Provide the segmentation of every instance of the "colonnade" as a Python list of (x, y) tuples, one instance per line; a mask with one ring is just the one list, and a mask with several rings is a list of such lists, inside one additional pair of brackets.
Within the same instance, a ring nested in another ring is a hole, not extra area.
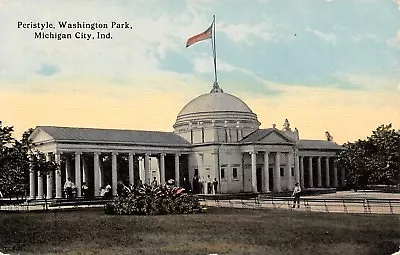
[[(89, 176), (93, 176), (93, 192), (94, 196), (100, 196), (100, 188), (104, 185), (103, 180), (104, 170), (103, 172), (102, 160), (104, 155), (111, 155), (111, 180), (112, 194), (117, 195), (117, 184), (119, 179), (117, 165), (117, 158), (120, 153), (128, 156), (128, 168), (129, 184), (134, 185), (136, 180), (134, 174), (134, 157), (138, 155), (138, 161), (144, 161), (144, 184), (150, 184), (151, 181), (150, 156), (156, 156), (159, 161), (160, 181), (161, 185), (165, 183), (165, 158), (167, 153), (149, 153), (121, 152), (114, 151), (110, 152), (88, 152), (76, 151), (74, 152), (58, 152), (46, 154), (46, 160), (49, 161), (53, 159), (59, 166), (55, 172), (48, 172), (45, 177), (39, 172), (31, 170), (29, 175), (30, 179), (30, 198), (33, 199), (35, 198), (40, 199), (46, 196), (49, 199), (53, 198), (53, 190), (55, 187), (55, 198), (63, 198), (63, 193), (62, 174), (63, 172), (66, 180), (70, 178), (76, 187), (77, 197), (82, 197), (82, 182), (89, 182)], [(176, 153), (168, 153), (169, 154), (174, 154), (175, 160), (175, 184), (179, 185), (180, 175), (179, 177), (180, 154)], [(93, 174), (89, 173), (88, 160), (93, 159)], [(63, 156), (65, 163), (63, 169), (61, 169), (61, 156)], [(74, 179), (72, 171), (72, 156), (74, 156)], [(46, 187), (44, 187), (44, 178), (46, 178)], [(87, 157), (88, 153), (94, 156)]]
[[(338, 171), (336, 165), (336, 156), (299, 156), (297, 149), (293, 153), (278, 151), (274, 152), (270, 151), (252, 151), (248, 153), (251, 155), (251, 184), (253, 192), (271, 192), (269, 191), (280, 192), (283, 190), (289, 190), (293, 189), (295, 183), (299, 183), (302, 188), (313, 188), (326, 187), (324, 188), (345, 186), (345, 174), (343, 170), (340, 174), (340, 180), (338, 180)], [(258, 190), (257, 185), (257, 155), (259, 154), (263, 155), (263, 185), (262, 190)], [(273, 171), (272, 190), (270, 190), (270, 168)], [(281, 154), (286, 154), (285, 159), (287, 161), (281, 164)], [(283, 177), (287, 184), (283, 188), (282, 181)], [(270, 158), (273, 157), (274, 163), (270, 165)], [(281, 166), (285, 168), (281, 174)], [(294, 166), (294, 172), (292, 176), (292, 166)], [(322, 161), (324, 166), (322, 169)], [(305, 176), (307, 176), (307, 180), (305, 180)]]
[(300, 156), (300, 164), (301, 172), (305, 173), (308, 177), (301, 180), (302, 187), (309, 188), (334, 187), (345, 186), (345, 174), (344, 169), (339, 174), (336, 165), (336, 157), (328, 156)]

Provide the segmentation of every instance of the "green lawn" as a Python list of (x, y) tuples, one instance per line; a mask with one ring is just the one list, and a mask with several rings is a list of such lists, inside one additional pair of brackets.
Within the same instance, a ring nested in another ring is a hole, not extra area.
[(119, 216), (105, 215), (101, 209), (90, 209), (75, 211), (16, 213), (0, 213), (0, 252), (17, 254), (55, 254), (59, 253), (68, 254), (208, 254), (212, 253), (221, 254), (356, 254), (392, 254), (400, 244), (400, 222), (398, 216), (368, 215), (355, 215), (297, 212), (293, 211), (210, 208), (207, 213), (195, 215), (141, 216)]

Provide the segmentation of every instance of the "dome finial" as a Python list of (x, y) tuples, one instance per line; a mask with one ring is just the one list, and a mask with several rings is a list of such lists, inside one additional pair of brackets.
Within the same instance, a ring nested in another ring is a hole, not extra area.
[(209, 92), (212, 93), (216, 93), (218, 92), (223, 93), (223, 89), (219, 87), (219, 85), (217, 81), (215, 81), (213, 85), (213, 89)]

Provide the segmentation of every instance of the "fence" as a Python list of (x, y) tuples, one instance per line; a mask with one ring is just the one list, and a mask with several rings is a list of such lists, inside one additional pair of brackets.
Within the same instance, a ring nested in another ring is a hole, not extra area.
[[(352, 213), (362, 213), (369, 214), (373, 213), (382, 214), (400, 214), (400, 199), (368, 199), (348, 198), (344, 199), (330, 198), (323, 199), (302, 197), (300, 200), (300, 210), (306, 211), (321, 212)], [(293, 198), (287, 197), (262, 197), (258, 196), (252, 197), (224, 196), (219, 196), (201, 196), (201, 201), (207, 206), (239, 208), (264, 209), (293, 209)]]
[[(400, 199), (371, 199), (349, 198), (344, 199), (330, 198), (321, 199), (319, 198), (311, 198), (303, 197), (300, 201), (300, 210), (312, 212), (326, 212), (349, 213), (362, 213), (369, 214), (373, 213), (386, 214), (400, 214)], [(198, 195), (199, 199), (207, 206), (238, 208), (263, 209), (292, 209), (293, 203), (293, 199), (289, 197), (258, 196), (257, 194), (248, 194), (244, 195)], [(112, 200), (97, 198), (91, 200), (77, 199), (50, 199), (52, 200), (40, 199), (33, 200), (25, 199), (0, 199), (0, 211), (30, 211), (39, 210), (70, 209), (100, 207)]]
[(88, 200), (80, 199), (81, 198), (69, 199), (64, 198), (60, 199), (33, 199), (35, 200), (27, 199), (4, 199), (0, 200), (0, 211), (42, 211), (62, 209), (76, 209), (80, 208), (101, 207), (106, 203), (112, 201), (112, 200), (99, 197)]

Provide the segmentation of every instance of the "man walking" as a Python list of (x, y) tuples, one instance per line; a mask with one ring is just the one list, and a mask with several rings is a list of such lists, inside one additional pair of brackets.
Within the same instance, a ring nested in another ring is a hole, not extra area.
[(300, 197), (301, 189), (299, 183), (296, 183), (295, 186), (292, 196), (293, 198), (294, 196), (293, 207), (294, 209), (297, 201), (298, 207), (299, 209), (300, 205)]

